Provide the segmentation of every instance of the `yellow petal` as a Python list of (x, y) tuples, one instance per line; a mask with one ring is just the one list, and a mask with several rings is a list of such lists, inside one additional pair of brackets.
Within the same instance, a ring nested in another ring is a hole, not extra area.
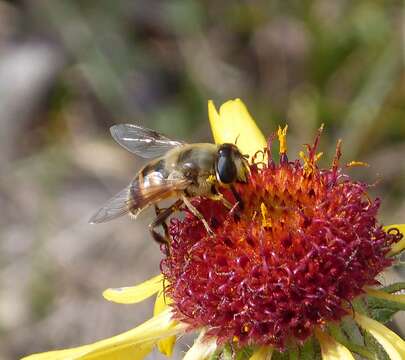
[(213, 102), (210, 100), (208, 103), (208, 114), (214, 139), (216, 143), (234, 143), (237, 139), (237, 145), (243, 154), (248, 154), (252, 157), (258, 150), (262, 150), (266, 145), (266, 140), (264, 136), (257, 126), (255, 122), (252, 118), (243, 102), (239, 99), (236, 99), (225, 102), (220, 108), (218, 113)]
[(382, 324), (366, 316), (362, 315), (358, 313), (355, 313), (355, 320), (362, 328), (370, 333), (379, 343), (384, 349), (389, 356), (391, 360), (401, 360), (405, 359), (405, 341), (400, 338), (399, 336)]
[(204, 339), (204, 333), (203, 330), (195, 341), (193, 345), (187, 352), (183, 358), (183, 360), (204, 360), (210, 357), (217, 349), (216, 338), (212, 338)]
[(108, 339), (102, 340), (92, 344), (82, 346), (75, 348), (31, 355), (23, 359), (36, 360), (76, 360), (74, 359), (87, 360), (92, 359), (105, 360), (122, 359), (127, 360), (132, 359), (139, 360), (144, 358), (151, 350), (153, 346), (159, 339), (185, 331), (185, 325), (177, 323), (172, 320), (170, 310), (166, 310), (159, 315), (154, 317), (133, 329)]
[(148, 298), (156, 293), (162, 289), (163, 275), (161, 274), (138, 285), (130, 287), (114, 288), (109, 288), (103, 292), (103, 297), (108, 300), (116, 303), (125, 304), (132, 304), (140, 302)]
[(273, 348), (269, 347), (261, 347), (257, 349), (250, 358), (249, 360), (271, 360), (273, 352)]
[[(163, 354), (169, 357), (171, 357), (173, 353), (173, 349), (175, 344), (176, 338), (176, 336), (171, 336), (166, 338), (165, 338), (158, 341), (157, 346), (159, 351)], [(167, 309), (168, 309), (168, 306), (171, 302), (170, 298), (166, 296), (164, 296), (164, 292), (162, 291), (158, 293), (155, 303), (154, 308), (154, 317)]]
[[(35, 354), (24, 358), (21, 360), (59, 360), (88, 359), (95, 358), (85, 354), (87, 349), (91, 352), (91, 345), (87, 345), (79, 348), (75, 348), (71, 349), (55, 351), (39, 354)], [(153, 347), (153, 343), (151, 344), (145, 344), (139, 345), (135, 347), (123, 349), (108, 353), (96, 355), (98, 360), (113, 360), (117, 359), (124, 360), (142, 360), (152, 351)]]
[(405, 304), (405, 294), (394, 294), (388, 293), (384, 291), (373, 289), (366, 288), (365, 290), (368, 295), (378, 298), (386, 300), (400, 303)]
[(349, 350), (330, 336), (318, 329), (315, 331), (315, 335), (318, 340), (320, 344), (322, 356), (322, 360), (355, 360), (355, 359)]
[(383, 227), (384, 231), (388, 232), (388, 230), (392, 228), (396, 228), (404, 235), (402, 239), (398, 242), (393, 244), (389, 253), (388, 252), (388, 256), (393, 256), (399, 253), (405, 249), (405, 224), (393, 224), (395, 225), (391, 225)]

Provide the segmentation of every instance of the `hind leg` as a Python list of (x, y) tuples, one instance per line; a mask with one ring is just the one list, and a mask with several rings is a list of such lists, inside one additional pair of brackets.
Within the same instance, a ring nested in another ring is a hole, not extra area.
[[(162, 227), (164, 232), (164, 236), (167, 243), (169, 242), (169, 231), (168, 226), (166, 222), (167, 219), (166, 219), (160, 224)], [(155, 204), (154, 207), (156, 216), (159, 217), (159, 215), (163, 213), (166, 209), (164, 208), (159, 208), (158, 205)]]
[[(165, 209), (159, 209), (156, 205), (155, 210), (157, 215), (153, 222), (149, 226), (149, 230), (154, 240), (162, 244), (169, 244), (169, 235), (167, 226), (166, 221), (174, 212), (178, 210), (183, 203), (183, 201), (179, 199), (172, 205)], [(162, 225), (165, 233), (165, 237), (160, 234), (155, 228)]]

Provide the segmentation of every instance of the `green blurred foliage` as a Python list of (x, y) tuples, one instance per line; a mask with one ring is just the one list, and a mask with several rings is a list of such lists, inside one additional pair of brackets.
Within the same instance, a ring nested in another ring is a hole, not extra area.
[(402, 3), (398, 1), (238, 1), (234, 2), (164, 1), (101, 1), (97, 2), (69, 1), (54, 2), (44, 0), (28, 6), (37, 29), (52, 33), (67, 52), (70, 62), (60, 81), (64, 84), (71, 71), (83, 81), (69, 81), (68, 88), (73, 98), (84, 95), (77, 86), (86, 87), (113, 121), (120, 121), (124, 118), (151, 124), (159, 129), (172, 131), (172, 135), (186, 136), (204, 124), (206, 101), (211, 97), (219, 103), (231, 97), (242, 96), (266, 132), (272, 131), (276, 124), (287, 121), (309, 129), (306, 136), (322, 122), (326, 123), (328, 132), (333, 138), (343, 133), (356, 141), (352, 155), (368, 152), (368, 147), (383, 145), (385, 140), (402, 141), (405, 131), (402, 116)]
[(102, 133), (111, 122), (131, 121), (146, 124), (171, 135), (192, 141), (207, 139), (206, 102), (211, 97), (218, 104), (229, 98), (242, 97), (266, 133), (272, 132), (278, 124), (289, 123), (293, 144), (309, 142), (320, 123), (326, 123), (324, 140), (331, 155), (336, 140), (341, 137), (345, 140), (344, 153), (347, 159), (356, 158), (369, 160), (378, 155), (378, 151), (402, 142), (405, 136), (403, 89), (403, 4), (399, 1), (239, 1), (229, 2), (199, 1), (101, 1), (97, 2), (40, 0), (34, 4), (26, 2), (32, 26), (41, 33), (52, 34), (56, 43), (63, 48), (69, 61), (59, 80), (57, 88), (66, 90), (51, 99), (60, 105), (79, 100), (92, 105), (93, 111), (104, 114), (97, 121)]

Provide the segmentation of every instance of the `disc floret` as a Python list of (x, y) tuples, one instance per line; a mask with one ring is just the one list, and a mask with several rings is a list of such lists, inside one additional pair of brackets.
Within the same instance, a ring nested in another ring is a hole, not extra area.
[[(250, 165), (251, 175), (248, 184), (237, 185), (237, 191), (244, 205), (231, 212), (220, 202), (202, 198), (195, 200), (194, 204), (203, 215), (215, 232), (215, 236), (208, 236), (200, 221), (187, 211), (184, 219), (172, 219), (170, 226), (171, 243), (170, 252), (162, 262), (162, 272), (170, 284), (165, 291), (173, 301), (172, 306), (176, 319), (188, 325), (190, 329), (206, 328), (206, 336), (215, 336), (219, 344), (236, 341), (239, 345), (270, 345), (282, 349), (291, 341), (301, 343), (314, 333), (315, 328), (340, 319), (350, 312), (350, 302), (362, 293), (365, 286), (377, 284), (374, 277), (393, 262), (386, 256), (392, 243), (397, 240), (394, 234), (385, 233), (376, 219), (380, 203), (379, 199), (372, 199), (367, 195), (368, 185), (351, 179), (339, 165), (340, 142), (332, 166), (328, 169), (319, 169), (317, 162), (321, 155), (316, 152), (321, 131), (306, 152), (300, 154), (302, 159), (291, 162), (287, 159), (286, 129), (278, 131), (280, 143), (280, 161), (276, 164), (268, 148), (261, 153), (268, 161), (259, 163), (257, 154)], [(229, 200), (234, 201), (231, 194), (224, 190)]]

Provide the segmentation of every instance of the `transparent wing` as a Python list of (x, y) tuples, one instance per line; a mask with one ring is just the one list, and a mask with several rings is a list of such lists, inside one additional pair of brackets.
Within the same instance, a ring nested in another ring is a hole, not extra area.
[(111, 127), (110, 130), (112, 136), (116, 142), (129, 151), (144, 158), (155, 158), (165, 154), (168, 150), (186, 144), (183, 142), (172, 140), (157, 132), (137, 125), (129, 124), (119, 124)]
[(151, 186), (143, 187), (138, 181), (134, 181), (124, 189), (113, 197), (100, 209), (90, 218), (89, 223), (94, 224), (103, 223), (130, 213), (136, 217), (141, 211), (150, 205), (174, 195), (179, 191), (185, 190), (191, 181), (184, 179), (179, 179), (177, 180), (163, 180), (159, 183)]
[(94, 224), (106, 222), (127, 214), (129, 211), (128, 201), (130, 188), (130, 184), (128, 186), (113, 197), (101, 208), (90, 218), (89, 223)]

